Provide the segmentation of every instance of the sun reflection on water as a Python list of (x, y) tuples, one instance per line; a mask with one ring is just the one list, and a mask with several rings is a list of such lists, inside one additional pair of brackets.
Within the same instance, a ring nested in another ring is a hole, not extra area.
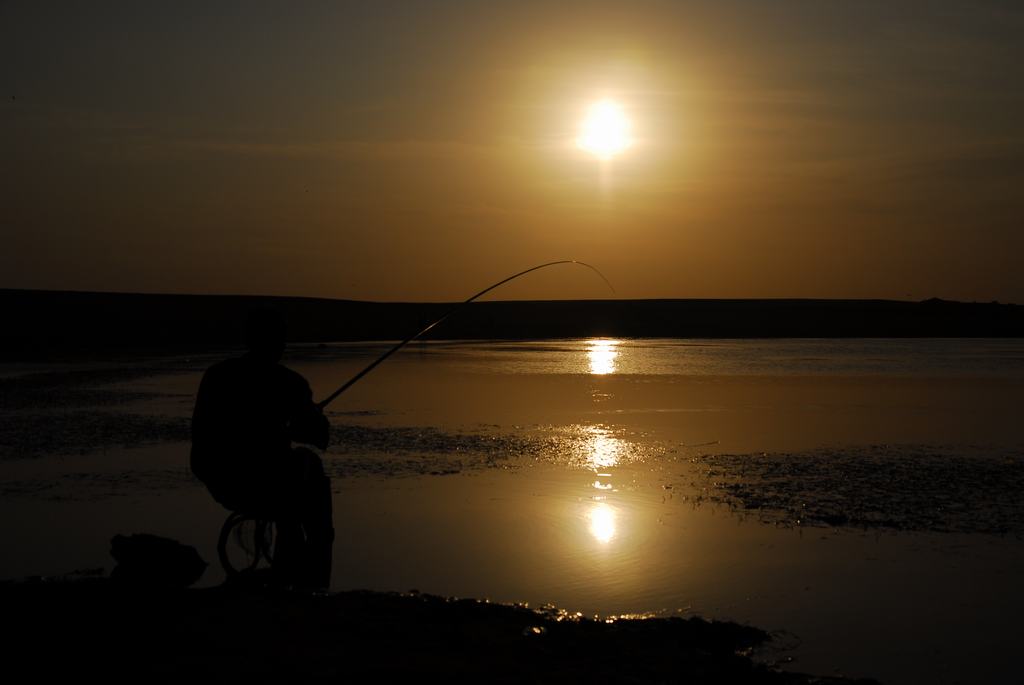
[(613, 436), (609, 430), (602, 426), (588, 426), (586, 430), (587, 434), (587, 449), (588, 453), (587, 466), (592, 469), (601, 470), (615, 466), (619, 463), (623, 448), (619, 439)]
[(610, 482), (614, 475), (609, 469), (618, 465), (622, 457), (622, 446), (620, 440), (614, 436), (608, 428), (598, 425), (586, 427), (588, 460), (587, 464), (594, 472), (597, 477), (592, 484), (592, 488), (603, 494), (593, 496), (593, 503), (587, 514), (590, 535), (599, 543), (603, 545), (610, 543), (616, 534), (616, 512), (614, 507), (604, 501), (607, 493), (615, 492), (614, 485)]
[(603, 503), (596, 503), (591, 509), (588, 515), (590, 526), (590, 531), (593, 537), (599, 542), (605, 544), (611, 541), (614, 537), (616, 533), (616, 516), (614, 508), (608, 504)]
[(597, 339), (587, 341), (587, 352), (590, 375), (607, 375), (616, 372), (616, 359), (618, 355), (618, 346), (621, 341), (609, 339)]

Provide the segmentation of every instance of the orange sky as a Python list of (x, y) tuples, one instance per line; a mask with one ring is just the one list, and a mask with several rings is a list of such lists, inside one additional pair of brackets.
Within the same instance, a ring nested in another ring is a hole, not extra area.
[[(623, 297), (863, 297), (1024, 301), (1024, 71), (1024, 8), (1015, 2), (585, 2), (281, 3), (171, 3), (159, 9), (140, 2), (89, 4), (58, 11), (19, 1), (0, 6), (2, 164), (0, 287), (300, 295), (382, 300), (457, 300), (508, 274), (543, 261), (573, 257), (600, 266)], [(619, 101), (633, 123), (634, 145), (606, 165), (572, 145), (587, 106), (602, 97)], [(552, 299), (608, 296), (601, 283), (582, 270), (542, 272), (500, 292), (497, 297)]]

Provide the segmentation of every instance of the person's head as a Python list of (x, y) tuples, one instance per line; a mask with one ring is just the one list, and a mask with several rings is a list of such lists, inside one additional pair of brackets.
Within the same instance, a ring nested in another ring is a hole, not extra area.
[(287, 332), (287, 326), (285, 318), (281, 312), (271, 306), (262, 306), (251, 310), (248, 314), (245, 327), (245, 339), (246, 345), (251, 355), (277, 362), (284, 352)]

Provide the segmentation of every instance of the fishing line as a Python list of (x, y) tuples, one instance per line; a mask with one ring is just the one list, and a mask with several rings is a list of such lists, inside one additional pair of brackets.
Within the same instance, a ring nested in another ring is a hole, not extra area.
[(615, 289), (604, 275), (595, 266), (576, 260), (560, 260), (542, 264), (517, 273), (502, 280), (484, 289), (456, 305), (442, 316), (411, 336), (400, 342), (391, 348), (341, 386), (329, 396), (316, 404), (320, 409), (324, 408), (346, 390), (393, 354), (410, 342), (425, 334), (448, 318), (458, 310), (485, 294), (514, 279), (534, 271), (551, 266), (563, 264), (574, 264), (588, 268), (597, 274), (615, 294)]

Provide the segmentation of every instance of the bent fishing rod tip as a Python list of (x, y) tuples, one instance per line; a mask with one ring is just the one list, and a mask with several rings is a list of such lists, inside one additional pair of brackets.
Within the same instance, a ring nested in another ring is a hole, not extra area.
[(389, 357), (410, 342), (425, 334), (460, 309), (485, 294), (508, 282), (537, 270), (551, 266), (562, 264), (576, 264), (590, 269), (596, 273), (615, 294), (616, 292), (609, 280), (593, 265), (577, 260), (565, 259), (541, 264), (522, 271), (505, 278), (473, 295), (464, 301), (456, 305), (442, 316), (388, 350), (322, 401), (316, 404), (321, 411), (337, 397)]

